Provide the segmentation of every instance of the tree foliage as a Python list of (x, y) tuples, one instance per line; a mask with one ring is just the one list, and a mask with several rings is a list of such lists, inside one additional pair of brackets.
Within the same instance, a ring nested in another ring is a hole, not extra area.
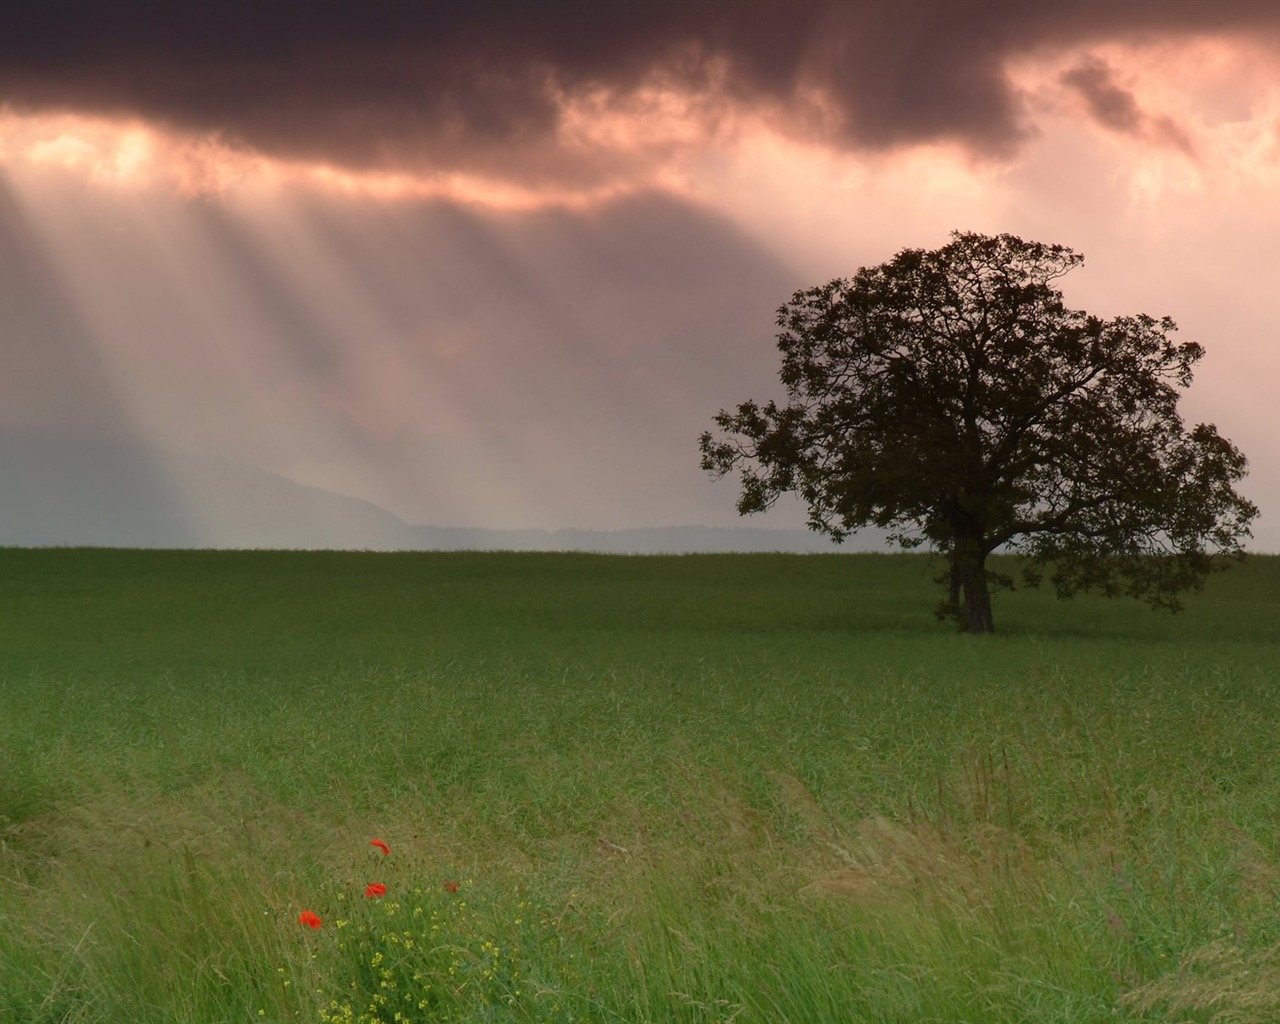
[(904, 547), (928, 542), (948, 559), (949, 610), (974, 632), (993, 630), (987, 557), (997, 548), (1022, 554), (1028, 583), (1047, 577), (1061, 597), (1092, 589), (1178, 610), (1178, 593), (1200, 587), (1207, 574), (1238, 555), (1257, 508), (1233, 489), (1246, 472), (1246, 458), (1209, 423), (1185, 428), (1176, 405), (1204, 351), (1194, 342), (1173, 342), (1174, 321), (1137, 314), (1106, 319), (1067, 307), (1055, 282), (1083, 261), (1072, 249), (1004, 236), (959, 233), (937, 250), (905, 249), (889, 262), (796, 294), (777, 312), (785, 404), (746, 402), (714, 417), (721, 433), (701, 435), (702, 467), (718, 477), (738, 469), (742, 487), (737, 509), (744, 514), (766, 510), (782, 493), (796, 492), (809, 507), (809, 526), (839, 539), (864, 526), (884, 527)]

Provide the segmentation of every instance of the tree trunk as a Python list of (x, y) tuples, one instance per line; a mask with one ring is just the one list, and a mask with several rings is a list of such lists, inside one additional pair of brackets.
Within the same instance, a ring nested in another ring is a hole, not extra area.
[(974, 573), (965, 578), (963, 586), (965, 619), (969, 633), (994, 633), (994, 624), (985, 567), (980, 565)]
[(986, 555), (979, 540), (968, 538), (957, 538), (953, 545), (952, 582), (953, 587), (958, 583), (963, 596), (960, 617), (961, 626), (971, 633), (994, 633), (994, 625), (990, 595), (985, 565)]

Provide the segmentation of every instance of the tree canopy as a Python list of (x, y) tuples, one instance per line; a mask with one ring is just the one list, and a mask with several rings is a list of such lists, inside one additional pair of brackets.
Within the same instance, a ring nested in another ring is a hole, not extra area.
[(1024, 555), (1024, 578), (1034, 586), (1046, 576), (1062, 598), (1087, 590), (1134, 597), (1177, 611), (1179, 593), (1200, 587), (1208, 573), (1240, 555), (1257, 508), (1233, 489), (1246, 473), (1246, 458), (1209, 423), (1186, 429), (1176, 406), (1204, 352), (1196, 342), (1173, 342), (1174, 321), (1139, 314), (1106, 319), (1067, 307), (1055, 282), (1082, 262), (1083, 256), (1063, 246), (958, 231), (937, 250), (907, 249), (883, 264), (793, 295), (776, 317), (785, 403), (748, 401), (713, 418), (721, 433), (701, 435), (702, 467), (714, 475), (740, 473), (739, 513), (762, 512), (786, 492), (796, 492), (808, 506), (810, 527), (839, 539), (865, 526), (882, 527), (903, 547), (927, 543), (947, 557), (948, 598), (942, 607), (973, 632), (993, 631), (990, 592), (997, 580), (987, 569), (987, 557), (998, 549)]

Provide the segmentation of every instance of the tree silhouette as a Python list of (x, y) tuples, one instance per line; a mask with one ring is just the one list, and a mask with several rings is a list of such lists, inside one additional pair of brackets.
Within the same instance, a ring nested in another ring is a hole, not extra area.
[(1209, 423), (1185, 429), (1176, 404), (1204, 350), (1196, 343), (1173, 343), (1174, 322), (1142, 315), (1105, 319), (1066, 307), (1054, 282), (1082, 262), (1082, 256), (1063, 246), (958, 231), (942, 249), (905, 249), (888, 262), (795, 294), (777, 313), (785, 404), (746, 402), (713, 418), (723, 434), (701, 436), (702, 468), (717, 476), (740, 471), (739, 513), (762, 512), (783, 493), (796, 492), (808, 506), (810, 527), (840, 540), (853, 530), (875, 524), (906, 548), (928, 543), (947, 557), (948, 600), (941, 607), (974, 633), (994, 630), (990, 594), (997, 579), (987, 569), (987, 557), (998, 548), (1024, 555), (1024, 578), (1034, 586), (1047, 575), (1060, 597), (1087, 590), (1130, 595), (1176, 612), (1179, 592), (1200, 587), (1208, 573), (1238, 556), (1257, 508), (1233, 489), (1246, 472), (1246, 458)]

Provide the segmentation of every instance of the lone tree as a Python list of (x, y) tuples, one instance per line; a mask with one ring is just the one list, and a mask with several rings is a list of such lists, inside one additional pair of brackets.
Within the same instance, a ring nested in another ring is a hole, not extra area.
[(797, 492), (808, 506), (810, 527), (841, 541), (849, 532), (875, 524), (906, 548), (928, 543), (947, 557), (949, 598), (940, 608), (974, 633), (992, 632), (991, 588), (1010, 581), (987, 570), (987, 558), (996, 548), (1022, 554), (1026, 581), (1036, 586), (1047, 572), (1060, 598), (1093, 588), (1109, 596), (1127, 594), (1176, 612), (1179, 592), (1201, 587), (1207, 574), (1239, 556), (1257, 508), (1232, 488), (1246, 473), (1246, 458), (1209, 423), (1185, 429), (1176, 404), (1204, 350), (1196, 343), (1173, 343), (1174, 322), (1142, 315), (1105, 319), (1066, 307), (1054, 282), (1082, 262), (1082, 256), (1063, 246), (958, 232), (938, 250), (904, 249), (889, 262), (796, 294), (777, 312), (786, 404), (746, 402), (714, 417), (723, 434), (700, 438), (703, 468), (718, 477), (740, 469), (742, 515), (765, 510), (784, 492)]

